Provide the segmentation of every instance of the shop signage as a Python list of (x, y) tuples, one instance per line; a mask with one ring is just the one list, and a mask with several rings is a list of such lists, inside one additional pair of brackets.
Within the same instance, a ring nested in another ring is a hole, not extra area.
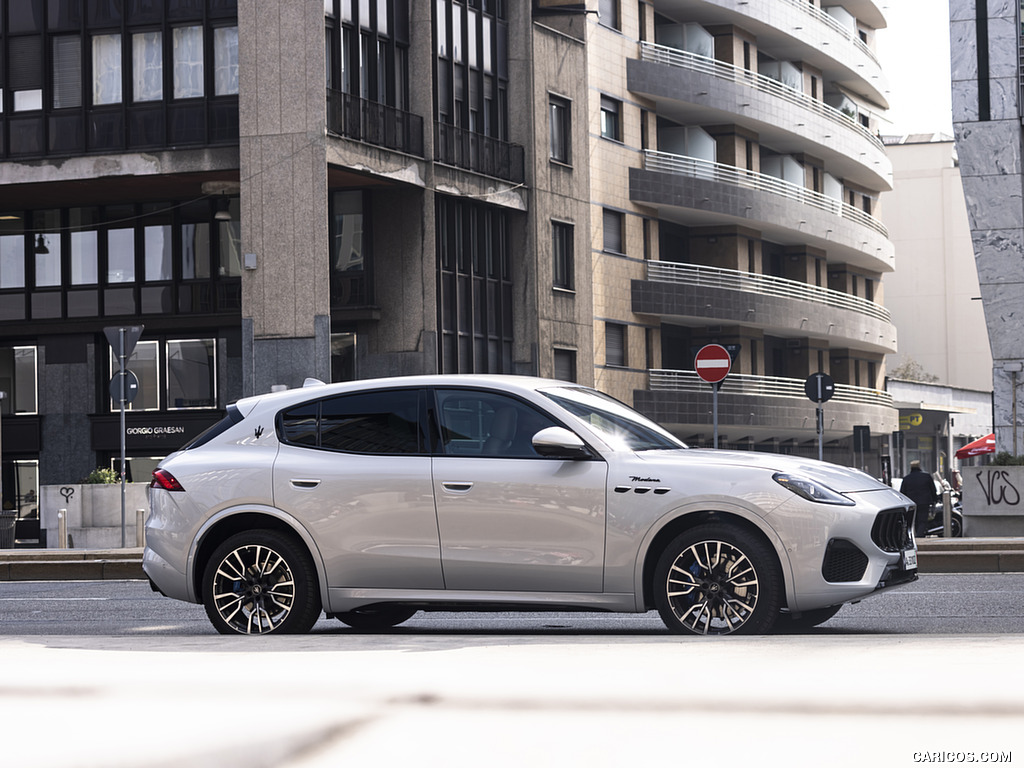
[(899, 418), (900, 428), (902, 430), (908, 430), (920, 426), (923, 422), (924, 419), (922, 413), (912, 413), (908, 414), (901, 414)]

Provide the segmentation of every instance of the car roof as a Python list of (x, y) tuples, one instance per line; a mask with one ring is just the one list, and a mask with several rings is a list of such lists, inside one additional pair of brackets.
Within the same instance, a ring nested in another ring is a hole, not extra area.
[(255, 395), (238, 400), (234, 405), (246, 416), (258, 405), (277, 407), (333, 395), (374, 389), (452, 386), (475, 386), (522, 393), (533, 392), (543, 387), (560, 386), (580, 387), (575, 383), (539, 377), (504, 374), (421, 374), (415, 375), (365, 379), (328, 384), (308, 378), (302, 387)]

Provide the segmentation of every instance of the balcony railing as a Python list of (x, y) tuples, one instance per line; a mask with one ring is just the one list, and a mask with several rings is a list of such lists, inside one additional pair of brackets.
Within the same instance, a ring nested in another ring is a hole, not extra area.
[(683, 284), (711, 288), (718, 288), (794, 300), (808, 301), (861, 314), (891, 324), (891, 314), (886, 308), (871, 301), (834, 290), (773, 276), (712, 267), (662, 261), (647, 261), (647, 278), (651, 281)]
[(641, 42), (641, 60), (681, 68), (748, 86), (799, 107), (813, 112), (831, 121), (845, 130), (854, 132), (884, 153), (884, 144), (876, 135), (845, 113), (796, 89), (764, 75), (711, 58), (666, 46), (647, 42)]
[(524, 169), (524, 147), (444, 123), (435, 123), (435, 159), (439, 162), (516, 183), (521, 183), (525, 180)]
[(857, 31), (843, 25), (832, 16), (815, 5), (804, 0), (784, 0), (790, 5), (813, 17), (817, 21), (823, 24), (853, 43), (855, 47), (871, 59), (877, 65), (881, 65), (875, 53), (861, 40)]
[[(805, 380), (730, 373), (723, 383), (722, 394), (793, 399), (809, 403), (805, 391)], [(710, 386), (693, 371), (654, 369), (649, 371), (649, 388), (653, 391), (667, 391), (691, 393), (707, 393)], [(836, 383), (834, 396), (829, 400), (831, 404), (842, 403), (865, 406), (893, 408), (892, 394), (873, 389)]]
[(670, 154), (644, 149), (644, 170), (669, 173), (695, 178), (705, 179), (781, 196), (852, 221), (869, 228), (888, 239), (888, 232), (885, 226), (869, 214), (842, 201), (769, 175), (697, 158)]
[(354, 95), (327, 88), (328, 130), (339, 135), (389, 149), (420, 157), (424, 156), (423, 117), (393, 107), (362, 99)]

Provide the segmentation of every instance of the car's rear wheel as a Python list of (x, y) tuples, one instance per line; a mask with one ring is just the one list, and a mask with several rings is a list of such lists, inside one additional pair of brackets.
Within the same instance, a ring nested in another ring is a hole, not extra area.
[(370, 631), (381, 630), (391, 628), (406, 621), (416, 614), (418, 610), (396, 605), (377, 605), (334, 614), (334, 618), (355, 629)]
[(322, 610), (314, 565), (305, 549), (292, 538), (276, 531), (256, 530), (234, 534), (216, 549), (205, 570), (202, 593), (207, 614), (215, 628), (223, 634), (294, 634), (308, 632), (316, 622)]
[(761, 634), (769, 631), (780, 611), (783, 591), (782, 577), (775, 554), (767, 543), (744, 529), (726, 523), (710, 523), (695, 527), (677, 536), (663, 551), (656, 566), (654, 578), (655, 604), (665, 624), (671, 631), (684, 634)]

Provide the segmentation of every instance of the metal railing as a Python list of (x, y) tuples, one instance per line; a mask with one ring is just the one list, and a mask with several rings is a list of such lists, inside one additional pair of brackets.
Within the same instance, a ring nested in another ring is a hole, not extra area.
[(767, 76), (708, 57), (663, 45), (641, 41), (641, 60), (681, 68), (745, 85), (826, 118), (845, 130), (852, 131), (884, 153), (884, 144), (879, 137), (845, 113), (792, 87)]
[[(730, 373), (723, 383), (721, 393), (726, 396), (735, 395), (792, 399), (809, 402), (804, 389), (806, 380)], [(699, 377), (695, 371), (653, 369), (648, 372), (650, 390), (695, 393), (707, 393), (709, 385)], [(828, 402), (893, 408), (892, 394), (873, 389), (836, 383), (834, 396)]]
[(888, 239), (888, 231), (882, 223), (869, 214), (842, 201), (772, 176), (694, 157), (682, 156), (645, 149), (643, 166), (645, 170), (676, 174), (694, 178), (705, 179), (781, 196), (852, 221), (860, 225), (871, 229)]
[(444, 123), (435, 122), (435, 159), (439, 162), (491, 176), (515, 183), (522, 183), (525, 179), (524, 147)]
[(817, 21), (833, 30), (852, 43), (859, 50), (871, 59), (877, 65), (881, 65), (875, 53), (861, 40), (857, 31), (843, 25), (825, 11), (810, 3), (805, 0), (784, 0), (790, 5), (809, 15)]
[(419, 157), (424, 156), (423, 120), (421, 116), (333, 89), (327, 89), (328, 130), (339, 135)]
[(684, 284), (710, 288), (718, 288), (794, 300), (807, 301), (858, 313), (891, 324), (891, 314), (885, 307), (868, 300), (838, 291), (778, 277), (713, 267), (662, 261), (647, 261), (647, 279), (651, 281)]

